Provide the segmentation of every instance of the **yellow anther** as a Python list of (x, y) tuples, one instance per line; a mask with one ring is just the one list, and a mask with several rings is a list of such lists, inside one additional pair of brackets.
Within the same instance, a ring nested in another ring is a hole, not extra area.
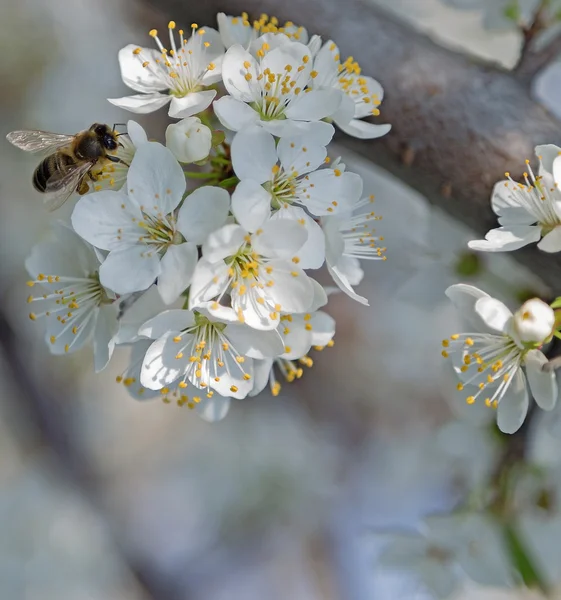
[(471, 405), (475, 403), (475, 397), (473, 396), (468, 396), (466, 399), (466, 403), (469, 405)]
[(168, 394), (170, 390), (166, 387), (162, 387), (160, 391), (161, 394), (164, 395)]
[(231, 392), (236, 393), (238, 391), (238, 387), (234, 385), (233, 384), (230, 388), (230, 390)]
[(134, 49), (133, 52), (134, 55), (137, 55), (141, 53), (141, 49), (142, 48), (138, 47)]
[(474, 344), (474, 343), (473, 339), (469, 338), (466, 338), (465, 343), (469, 346), (473, 346)]
[(175, 357), (176, 359), (180, 359), (183, 358), (184, 354), (183, 352), (178, 352), (180, 353), (177, 353)]
[(446, 350), (442, 350), (441, 354), (444, 358), (448, 358), (449, 356), (448, 352)]
[(158, 32), (157, 31), (156, 29), (152, 29), (151, 31), (150, 29), (149, 35), (154, 38), (156, 37)]
[(335, 170), (334, 168), (334, 172), (335, 176), (340, 177), (342, 173), (341, 170), (340, 170), (336, 168)]
[(175, 21), (169, 21), (168, 26), (169, 29), (175, 29), (176, 25)]
[(180, 381), (178, 385), (179, 388), (184, 389), (188, 387), (188, 384), (184, 381)]
[(443, 340), (442, 341), (442, 346), (446, 348), (447, 347), (449, 346), (449, 340), (445, 339)]
[(245, 375), (244, 373), (243, 379), (247, 381), (249, 381), (251, 379), (251, 375), (246, 373)]
[(464, 387), (465, 386), (461, 383), (458, 383), (456, 387), (458, 391), (463, 391)]
[(181, 342), (182, 339), (181, 336), (176, 336), (173, 338), (173, 342), (177, 343)]
[(236, 360), (237, 363), (241, 364), (245, 362), (245, 358), (242, 356), (236, 356), (235, 360)]
[(32, 312), (30, 313), (29, 314), (29, 318), (33, 321), (35, 321), (37, 318), (36, 314)]
[(454, 340), (455, 341), (459, 339), (460, 335), (458, 334), (454, 334), (450, 336), (451, 340)]

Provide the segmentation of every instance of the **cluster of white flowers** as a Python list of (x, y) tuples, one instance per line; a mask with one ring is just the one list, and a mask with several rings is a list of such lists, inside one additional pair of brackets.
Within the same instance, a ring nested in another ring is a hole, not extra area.
[[(541, 349), (555, 337), (561, 337), (560, 331), (561, 321), (556, 311), (561, 305), (558, 298), (549, 305), (537, 298), (528, 300), (514, 314), (500, 301), (472, 286), (459, 284), (450, 286), (446, 293), (472, 325), (476, 333), (455, 334), (443, 341), (442, 355), (446, 358), (451, 357), (460, 380), (458, 390), (467, 390), (467, 404), (472, 404), (483, 398), (487, 406), (497, 409), (497, 423), (502, 432), (511, 433), (517, 431), (525, 420), (529, 404), (528, 384), (535, 401), (542, 409), (550, 411), (555, 407), (559, 395), (555, 373)], [(472, 250), (493, 252), (515, 250), (534, 242), (546, 253), (561, 252), (561, 193), (558, 188), (561, 177), (561, 148), (553, 145), (536, 146), (539, 169), (535, 175), (527, 159), (522, 183), (516, 183), (507, 172), (506, 180), (496, 183), (492, 194), (491, 203), (493, 211), (498, 215), (500, 227), (489, 231), (484, 240), (470, 241), (468, 245)]]
[(333, 123), (347, 133), (366, 140), (384, 135), (391, 127), (362, 120), (378, 113), (383, 94), (380, 84), (364, 74), (352, 57), (342, 62), (337, 46), (294, 25), (263, 15), (251, 24), (246, 13), (238, 17), (218, 15), (219, 30), (192, 24), (189, 36), (169, 22), (169, 43), (151, 30), (156, 49), (128, 45), (118, 53), (123, 81), (138, 94), (109, 101), (134, 113), (149, 113), (169, 103), (169, 116), (181, 120), (169, 125), (165, 134), (166, 146), (149, 140), (139, 124), (129, 120), (128, 133), (117, 152), (121, 163), (99, 161), (93, 192), (80, 198), (72, 212), (71, 225), (58, 224), (52, 240), (37, 245), (27, 263), (31, 287), (41, 287), (41, 295), (27, 299), (41, 308), (30, 314), (31, 319), (46, 316), (48, 345), (55, 354), (74, 352), (93, 339), (96, 372), (106, 366), (116, 345), (132, 345), (130, 366), (118, 378), (136, 399), (157, 397), (196, 409), (208, 421), (224, 417), (231, 400), (257, 394), (269, 384), (273, 395), (280, 393), (279, 373), (289, 382), (302, 375), (302, 366), (311, 366), (310, 350), (332, 346), (336, 323), (322, 308), (327, 302), (327, 291), (308, 273), (325, 265), (338, 287), (355, 301), (369, 304), (352, 289), (363, 279), (359, 259), (386, 259), (375, 226), (379, 218), (372, 210), (373, 196), (363, 197), (362, 177), (348, 171), (339, 159), (331, 161), (326, 148), (335, 132)]

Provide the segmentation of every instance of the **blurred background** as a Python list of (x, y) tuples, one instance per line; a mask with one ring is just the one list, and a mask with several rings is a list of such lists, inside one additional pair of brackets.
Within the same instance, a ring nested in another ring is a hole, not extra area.
[[(475, 257), (466, 254), (466, 240), (478, 236), (373, 162), (338, 146), (348, 167), (364, 176), (366, 190), (375, 194), (388, 249), (388, 261), (368, 268), (359, 292), (370, 299), (371, 307), (362, 307), (341, 294), (332, 297), (327, 309), (338, 321), (334, 347), (314, 355), (315, 366), (273, 399), (269, 394), (236, 402), (225, 421), (205, 424), (192, 412), (159, 402), (137, 403), (114, 380), (126, 365), (126, 353), (117, 355), (104, 373), (93, 375), (89, 351), (62, 358), (51, 357), (43, 343), (42, 324), (27, 319), (24, 261), (33, 245), (47, 233), (47, 216), (30, 182), (36, 160), (0, 143), (0, 341), (0, 600), (8, 600), (314, 600), (421, 599), (430, 597), (413, 577), (387, 572), (376, 564), (385, 531), (415, 526), (422, 515), (451, 508), (470, 486), (464, 467), (441, 449), (437, 429), (464, 413), (442, 368), (440, 341), (462, 326), (442, 293), (448, 284), (467, 279), (513, 304), (529, 289), (548, 296), (548, 285), (507, 256)], [(166, 5), (135, 0), (0, 0), (0, 133), (31, 128), (73, 133), (95, 122), (123, 122), (128, 116), (105, 100), (127, 93), (118, 71), (117, 51), (128, 43), (148, 45), (147, 31), (173, 18), (180, 24), (199, 19), (188, 3), (176, 4), (172, 15)], [(464, 11), (436, 0), (370, 0), (373, 4), (443, 45), (510, 68), (516, 63), (523, 39), (519, 31), (484, 29), (484, 10)], [(533, 84), (541, 104), (559, 113), (560, 70), (555, 62)], [(167, 115), (163, 111), (138, 119), (152, 138), (162, 137)], [(377, 78), (377, 64), (363, 64), (363, 72)], [(68, 218), (72, 202), (67, 203), (59, 218)], [(227, 0), (219, 6), (229, 13)]]

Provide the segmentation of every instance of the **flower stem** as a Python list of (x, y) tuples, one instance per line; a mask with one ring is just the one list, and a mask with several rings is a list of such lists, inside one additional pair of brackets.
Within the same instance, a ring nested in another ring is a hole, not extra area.
[(525, 585), (529, 588), (538, 588), (547, 596), (548, 588), (533, 559), (525, 547), (516, 530), (515, 526), (506, 523), (503, 529), (506, 543), (509, 550), (511, 560), (521, 577)]

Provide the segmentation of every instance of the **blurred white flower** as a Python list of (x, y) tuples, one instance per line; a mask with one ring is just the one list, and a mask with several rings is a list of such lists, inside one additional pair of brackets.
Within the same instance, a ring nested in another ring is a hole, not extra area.
[(99, 276), (100, 262), (94, 250), (69, 228), (61, 223), (56, 223), (54, 231), (56, 235), (52, 240), (37, 244), (26, 261), (26, 268), (33, 280), (28, 282), (29, 287), (35, 288), (39, 284), (46, 292), (37, 296), (30, 295), (27, 300), (38, 307), (37, 312), (31, 312), (29, 316), (34, 321), (41, 317), (46, 317), (46, 339), (50, 350), (54, 355), (75, 352), (93, 340), (95, 368), (96, 373), (106, 367), (114, 348), (113, 338), (118, 329), (118, 311), (112, 292), (105, 289), (100, 283)]
[(379, 560), (380, 566), (392, 569), (406, 570), (416, 575), (437, 598), (447, 598), (469, 578), (483, 585), (509, 586), (515, 583), (506, 545), (500, 525), (484, 513), (463, 513), (459, 512), (448, 515), (438, 515), (426, 518), (423, 522), (420, 534), (394, 534)]
[(222, 319), (215, 317), (205, 307), (199, 306), (196, 311), (182, 310), (169, 310), (151, 319), (141, 327), (140, 334), (155, 340), (146, 353), (140, 376), (140, 383), (148, 389), (159, 390), (166, 396), (169, 392), (169, 386), (175, 384), (182, 389), (187, 389), (187, 380), (199, 390), (204, 390), (208, 399), (213, 398), (215, 392), (226, 397), (244, 398), (253, 388), (253, 358), (260, 359), (281, 354), (285, 348), (277, 331), (258, 331), (239, 323), (235, 312), (224, 310)]
[(168, 23), (170, 48), (165, 48), (158, 36), (156, 30), (151, 30), (150, 34), (155, 40), (158, 50), (138, 47), (131, 44), (119, 51), (119, 63), (124, 84), (140, 94), (109, 100), (112, 104), (136, 113), (150, 113), (171, 102), (169, 113), (170, 117), (179, 118), (191, 116), (203, 111), (209, 106), (216, 95), (216, 91), (207, 87), (221, 80), (221, 62), (224, 50), (219, 33), (211, 28), (192, 25), (192, 36), (186, 40), (183, 35), (183, 30), (179, 30), (180, 38), (178, 47), (175, 40), (174, 32), (176, 25), (174, 21)]
[(338, 287), (349, 296), (362, 304), (368, 305), (367, 299), (355, 293), (352, 285), (357, 285), (362, 280), (363, 272), (359, 263), (359, 259), (375, 260), (385, 260), (385, 248), (377, 245), (377, 241), (384, 241), (383, 237), (374, 235), (376, 231), (373, 225), (382, 218), (374, 214), (374, 211), (354, 213), (366, 206), (370, 207), (375, 198), (371, 196), (356, 203), (347, 214), (322, 217), (321, 224), (326, 240), (326, 261), (328, 269)]
[(513, 331), (517, 338), (523, 343), (541, 343), (552, 335), (555, 322), (555, 314), (552, 308), (547, 304), (538, 298), (534, 298), (525, 302), (518, 311), (514, 312), (513, 325)]
[(558, 157), (561, 152), (561, 148), (553, 145), (536, 146), (535, 151), (540, 163), (538, 176), (535, 176), (528, 161), (526, 161), (528, 172), (524, 174), (525, 184), (514, 182), (507, 173), (508, 180), (497, 183), (492, 193), (491, 204), (493, 211), (498, 215), (500, 227), (489, 231), (484, 240), (470, 241), (468, 245), (471, 249), (491, 252), (515, 250), (534, 242), (539, 242), (537, 247), (546, 252), (561, 252), (561, 192), (558, 188), (558, 183), (561, 179), (561, 161)]
[(257, 40), (256, 58), (239, 44), (230, 47), (224, 57), (222, 73), (224, 85), (229, 94), (214, 102), (213, 107), (218, 118), (225, 127), (236, 132), (256, 123), (277, 137), (293, 136), (308, 133), (324, 138), (332, 136), (333, 127), (321, 119), (331, 116), (340, 107), (341, 95), (334, 90), (315, 90), (308, 88), (312, 79), (312, 55), (310, 49), (302, 43), (292, 42), (286, 35), (268, 33)]
[(230, 296), (232, 309), (240, 321), (256, 329), (267, 330), (276, 329), (279, 323), (281, 312), (295, 312), (302, 313), (308, 310), (314, 300), (314, 283), (292, 258), (301, 249), (307, 238), (306, 227), (295, 220), (269, 220), (261, 226), (251, 222), (251, 214), (237, 211), (237, 207), (232, 205), (233, 214), (243, 225), (229, 224), (210, 234), (202, 249), (203, 257), (197, 264), (190, 289), (189, 306), (192, 310), (202, 303), (214, 300), (208, 307), (210, 313), (220, 316), (226, 308), (220, 304), (226, 293)]
[(99, 271), (103, 283), (118, 293), (127, 293), (145, 290), (157, 279), (162, 298), (169, 304), (175, 301), (189, 284), (198, 259), (197, 244), (201, 244), (209, 233), (225, 222), (229, 208), (229, 195), (225, 190), (209, 186), (197, 189), (185, 199), (176, 217), (174, 212), (182, 200), (186, 185), (183, 171), (170, 151), (158, 143), (150, 142), (139, 148), (128, 172), (127, 183), (128, 193), (107, 191), (91, 194), (80, 199), (73, 212), (72, 223), (76, 232), (93, 245), (110, 252)]
[[(547, 359), (539, 349), (540, 342), (522, 343), (514, 332), (512, 312), (502, 303), (475, 287), (463, 284), (458, 284), (448, 288), (446, 294), (465, 318), (475, 325), (476, 333), (455, 334), (443, 341), (443, 357), (451, 356), (459, 379), (458, 389), (468, 391), (467, 404), (473, 404), (481, 394), (485, 394), (485, 405), (498, 408), (497, 423), (502, 432), (511, 433), (517, 431), (524, 421), (528, 410), (529, 398), (526, 377), (537, 404), (544, 410), (552, 410), (557, 402), (558, 390), (554, 373), (541, 370)], [(525, 377), (522, 367), (526, 369)]]
[(540, 0), (445, 0), (446, 3), (459, 9), (476, 10), (482, 10), (483, 14), (483, 23), (486, 28), (491, 29), (500, 29), (517, 27), (522, 24), (526, 25), (530, 24), (536, 11), (540, 5)]
[(184, 163), (191, 163), (205, 159), (209, 155), (212, 144), (212, 133), (209, 127), (203, 124), (199, 118), (195, 117), (189, 117), (175, 124), (168, 125), (165, 135), (167, 148), (171, 151), (178, 161)]
[(381, 113), (378, 107), (383, 99), (383, 88), (375, 79), (361, 74), (361, 67), (351, 56), (341, 65), (339, 49), (333, 41), (329, 40), (324, 44), (315, 57), (311, 85), (312, 89), (332, 89), (341, 92), (341, 103), (337, 111), (332, 115), (332, 119), (338, 127), (351, 136), (363, 139), (371, 139), (381, 137), (390, 131), (391, 125), (387, 124), (381, 125), (366, 122), (361, 120), (368, 116), (377, 116)]

